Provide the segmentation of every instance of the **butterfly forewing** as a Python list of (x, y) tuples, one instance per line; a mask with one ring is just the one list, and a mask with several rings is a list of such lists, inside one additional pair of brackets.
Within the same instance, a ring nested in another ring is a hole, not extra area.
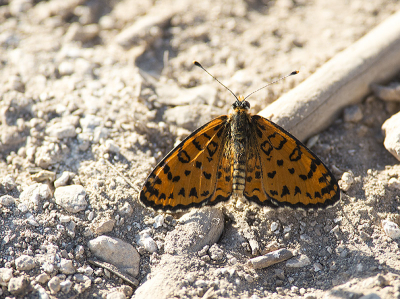
[(224, 148), (229, 130), (227, 123), (227, 116), (220, 116), (195, 131), (170, 152), (156, 167), (149, 176), (140, 194), (140, 199), (142, 203), (155, 209), (167, 210), (174, 211), (182, 209), (186, 209), (193, 206), (200, 206), (208, 203), (213, 204), (219, 201), (229, 199), (232, 187), (225, 179), (221, 180), (222, 176), (226, 174), (224, 169), (219, 169), (221, 164), (226, 164), (228, 158)]
[(332, 204), (340, 198), (340, 193), (339, 188), (335, 179), (331, 173), (316, 155), (309, 150), (299, 141), (286, 131), (275, 124), (260, 116), (255, 115), (251, 117), (251, 121), (250, 125), (251, 131), (247, 152), (246, 177), (246, 181), (244, 195), (247, 199), (262, 205), (276, 206), (283, 205), (306, 207), (321, 207)]

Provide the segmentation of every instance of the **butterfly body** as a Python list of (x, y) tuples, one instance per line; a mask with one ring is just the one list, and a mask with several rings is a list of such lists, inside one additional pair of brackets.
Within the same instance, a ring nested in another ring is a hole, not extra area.
[(143, 204), (156, 210), (175, 211), (206, 205), (214, 205), (222, 201), (227, 201), (232, 195), (239, 196), (262, 206), (278, 207), (284, 206), (308, 208), (323, 207), (333, 204), (340, 199), (340, 192), (337, 182), (332, 174), (320, 159), (289, 133), (277, 125), (258, 115), (251, 115), (248, 111), (251, 105), (240, 96), (233, 104), (233, 112), (229, 115), (223, 115), (198, 128), (169, 153), (155, 168), (146, 180), (139, 197)]

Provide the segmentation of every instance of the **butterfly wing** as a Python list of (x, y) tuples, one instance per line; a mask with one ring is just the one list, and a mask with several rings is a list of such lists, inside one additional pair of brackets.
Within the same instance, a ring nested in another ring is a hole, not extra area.
[[(141, 202), (145, 205), (151, 207), (156, 210), (175, 211), (188, 208), (194, 206), (201, 206), (207, 204), (216, 204), (217, 202), (229, 199), (232, 192), (232, 185), (225, 180), (226, 172), (230, 172), (230, 165), (229, 154), (224, 148), (227, 141), (230, 128), (227, 125), (228, 116), (220, 116), (196, 130), (169, 153), (155, 168), (146, 180), (139, 197)], [(223, 166), (229, 162), (229, 167)]]
[(251, 131), (247, 153), (246, 178), (244, 196), (249, 200), (264, 205), (275, 207), (284, 205), (307, 208), (324, 207), (332, 204), (340, 199), (340, 190), (336, 180), (332, 174), (319, 158), (288, 132), (270, 121), (258, 115), (253, 115), (251, 119)]

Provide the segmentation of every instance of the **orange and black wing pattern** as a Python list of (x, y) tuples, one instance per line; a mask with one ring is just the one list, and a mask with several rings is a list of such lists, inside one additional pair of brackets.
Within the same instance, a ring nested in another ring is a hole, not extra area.
[(246, 173), (244, 194), (245, 198), (260, 205), (274, 207), (285, 206), (307, 208), (322, 208), (333, 204), (340, 199), (340, 190), (336, 180), (333, 175), (318, 157), (293, 136), (277, 125), (259, 115), (252, 115), (250, 122), (250, 135), (246, 153)]
[(227, 116), (220, 116), (199, 128), (190, 135), (169, 153), (155, 168), (149, 176), (146, 181), (139, 196), (140, 200), (143, 204), (156, 210), (171, 211), (185, 210), (191, 207), (202, 206), (207, 204), (212, 205), (229, 199), (232, 193), (232, 186), (230, 177), (231, 171), (230, 153), (226, 149), (226, 144), (229, 138), (230, 130)]

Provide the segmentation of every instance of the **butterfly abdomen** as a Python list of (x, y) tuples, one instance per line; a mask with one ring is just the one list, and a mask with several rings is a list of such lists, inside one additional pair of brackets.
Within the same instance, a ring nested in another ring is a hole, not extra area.
[(232, 177), (233, 191), (237, 194), (242, 194), (245, 187), (246, 167), (246, 149), (248, 141), (249, 134), (248, 130), (249, 126), (249, 115), (245, 109), (237, 109), (230, 115), (231, 135), (231, 146), (233, 161), (233, 170)]

